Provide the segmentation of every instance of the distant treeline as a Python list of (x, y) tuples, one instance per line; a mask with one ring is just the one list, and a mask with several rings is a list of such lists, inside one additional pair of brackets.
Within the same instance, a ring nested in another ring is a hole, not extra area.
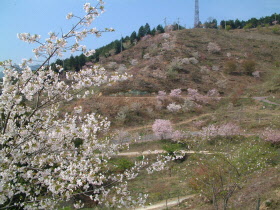
[[(279, 23), (280, 19), (280, 14), (273, 14), (270, 16), (262, 17), (258, 19), (256, 18), (252, 18), (246, 21), (240, 21), (239, 19), (233, 20), (222, 20), (220, 23), (220, 28), (229, 30), (232, 29), (242, 29), (242, 28), (246, 29), (259, 27), (268, 26), (275, 25), (273, 24)], [(200, 24), (200, 27), (209, 28), (218, 28), (217, 20), (215, 19), (209, 18), (204, 24)]]
[[(147, 22), (146, 24), (140, 27), (137, 34), (136, 30), (132, 32), (130, 36), (127, 36), (118, 40), (113, 41), (110, 43), (104, 46), (97, 49), (95, 54), (91, 56), (87, 57), (83, 54), (76, 56), (71, 55), (70, 58), (64, 59), (66, 60), (57, 59), (55, 63), (51, 64), (54, 70), (55, 69), (56, 71), (55, 64), (57, 64), (63, 66), (65, 70), (75, 71), (79, 71), (87, 62), (91, 62), (95, 63), (99, 61), (102, 57), (105, 58), (113, 55), (118, 54), (122, 51), (126, 50), (135, 45), (135, 43), (141, 39), (141, 38), (146, 36), (149, 35), (153, 36), (157, 34), (164, 33), (165, 29), (162, 25), (158, 25), (158, 26), (152, 29), (151, 29), (149, 24)], [(181, 30), (185, 28), (180, 25), (176, 24), (175, 24), (167, 26), (168, 30)]]

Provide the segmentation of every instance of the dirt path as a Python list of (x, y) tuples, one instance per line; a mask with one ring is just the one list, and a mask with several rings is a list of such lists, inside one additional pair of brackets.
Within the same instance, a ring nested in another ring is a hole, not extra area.
[(251, 97), (254, 99), (258, 101), (261, 101), (272, 105), (276, 105), (280, 106), (280, 104), (273, 102), (272, 102), (268, 100), (267, 101), (267, 96), (263, 96), (265, 97)]
[[(186, 124), (199, 119), (207, 116), (209, 116), (213, 113), (207, 113), (197, 116), (195, 116), (186, 120), (176, 123), (172, 124), (175, 126)], [(144, 129), (151, 129), (152, 127), (152, 125), (146, 125), (144, 126), (143, 126), (131, 128), (126, 129), (125, 131), (130, 132), (136, 131)]]
[[(151, 151), (135, 152), (122, 152), (117, 155), (119, 156), (139, 156), (144, 155), (157, 154), (166, 153), (166, 151), (164, 150), (154, 150), (156, 151)], [(181, 150), (181, 152), (184, 152), (186, 154), (204, 154), (208, 155), (220, 153), (221, 152), (216, 152), (212, 153), (214, 152), (204, 151), (189, 151)]]
[(177, 198), (172, 198), (167, 200), (167, 204), (166, 201), (166, 200), (152, 205), (150, 206), (143, 207), (134, 209), (137, 210), (157, 210), (166, 209), (166, 207), (172, 207), (177, 205), (181, 203), (186, 200), (193, 198), (193, 197), (197, 195), (193, 194), (191, 195), (186, 196), (179, 198), (181, 197)]

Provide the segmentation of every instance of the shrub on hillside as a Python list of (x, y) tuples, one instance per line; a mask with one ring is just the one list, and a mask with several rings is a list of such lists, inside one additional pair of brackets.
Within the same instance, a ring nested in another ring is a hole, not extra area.
[(242, 65), (243, 71), (244, 73), (251, 76), (254, 71), (255, 71), (256, 63), (255, 61), (251, 60), (246, 60), (244, 61), (243, 61)]
[(280, 28), (275, 26), (272, 28), (272, 32), (275, 34), (280, 34)]
[(251, 23), (249, 23), (245, 25), (244, 28), (246, 30), (253, 28), (253, 24)]
[(230, 74), (232, 74), (236, 72), (237, 68), (236, 62), (232, 60), (227, 61), (225, 64), (225, 68), (224, 66), (225, 73)]

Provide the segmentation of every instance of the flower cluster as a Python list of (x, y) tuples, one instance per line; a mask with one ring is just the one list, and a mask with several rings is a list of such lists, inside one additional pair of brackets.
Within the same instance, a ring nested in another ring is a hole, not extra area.
[(264, 140), (273, 144), (278, 145), (280, 144), (280, 131), (278, 130), (274, 130), (270, 128), (267, 128), (262, 134), (262, 136)]
[(171, 90), (170, 95), (169, 93), (170, 97), (174, 97), (177, 98), (181, 97), (181, 93), (182, 93), (181, 89), (173, 89), (175, 90)]
[(170, 120), (156, 119), (152, 126), (152, 129), (154, 133), (158, 138), (163, 139), (171, 139), (174, 141), (179, 141), (183, 139), (184, 139), (185, 135), (180, 131), (176, 130), (174, 131), (172, 127), (171, 121)]
[(218, 101), (220, 100), (220, 96), (219, 92), (215, 89), (213, 89), (209, 90), (207, 94), (205, 95), (200, 94), (197, 89), (188, 88), (188, 98), (192, 101), (194, 101), (198, 103), (207, 104), (211, 102), (212, 101)]
[(171, 112), (177, 112), (182, 108), (181, 105), (178, 105), (174, 103), (172, 103), (167, 106), (167, 110)]
[(212, 124), (206, 127), (203, 127), (201, 133), (200, 131), (200, 135), (203, 139), (210, 140), (218, 136), (221, 136), (228, 137), (236, 135), (240, 135), (241, 131), (239, 126), (235, 124), (231, 123), (228, 123), (218, 126)]
[[(66, 34), (62, 34), (59, 38), (59, 34), (52, 32), (49, 33), (49, 37), (43, 42), (40, 40), (41, 36), (36, 34), (32, 35), (28, 33), (19, 33), (18, 38), (23, 41), (30, 43), (34, 43), (35, 42), (40, 44), (40, 46), (34, 49), (33, 48), (33, 52), (37, 58), (43, 57), (48, 58), (47, 62), (53, 55), (62, 57), (64, 52), (70, 49), (72, 53), (78, 51), (82, 51), (86, 57), (91, 55), (96, 51), (92, 50), (87, 50), (86, 46), (80, 45), (80, 42), (84, 40), (88, 35), (95, 35), (96, 37), (100, 37), (102, 31), (100, 31), (95, 28), (88, 28), (95, 19), (97, 17), (104, 12), (104, 2), (101, 0), (99, 0), (97, 5), (95, 7), (88, 3), (84, 4), (84, 9), (85, 13), (84, 17), (79, 17), (75, 16), (72, 12), (67, 14), (66, 18), (69, 20), (75, 17), (78, 19), (78, 23), (70, 30)], [(113, 31), (115, 30), (106, 28), (103, 32)], [(79, 27), (84, 30), (78, 31), (77, 28)], [(71, 42), (71, 37), (75, 39)]]
[[(87, 88), (104, 84), (109, 84), (127, 79), (129, 75), (110, 74), (106, 73), (105, 69), (99, 66), (94, 66), (82, 69), (78, 72), (65, 72), (66, 78), (61, 79), (62, 67), (57, 65), (58, 73), (54, 71), (47, 64), (51, 58), (57, 55), (62, 55), (63, 51), (81, 49), (86, 54), (90, 55), (95, 51), (87, 51), (85, 46), (81, 46), (78, 42), (91, 33), (100, 34), (96, 29), (77, 30), (89, 25), (96, 16), (103, 12), (103, 1), (98, 1), (97, 7), (93, 7), (88, 3), (84, 5), (85, 17), (78, 19), (78, 23), (70, 31), (59, 38), (57, 33), (51, 32), (45, 43), (41, 43), (39, 35), (31, 35), (26, 33), (18, 34), (19, 39), (29, 43), (39, 43), (39, 47), (32, 50), (37, 57), (46, 57), (41, 65), (35, 72), (28, 66), (32, 63), (32, 59), (24, 59), (20, 65), (20, 70), (9, 61), (0, 62), (0, 67), (4, 69), (4, 74), (2, 92), (0, 96), (0, 208), (23, 209), (54, 209), (59, 201), (69, 201), (73, 196), (83, 194), (98, 203), (104, 203), (109, 207), (124, 207), (129, 208), (136, 205), (143, 205), (147, 196), (143, 195), (134, 200), (128, 191), (126, 181), (135, 178), (139, 172), (147, 163), (143, 161), (136, 162), (132, 168), (120, 174), (108, 174), (107, 170), (109, 157), (118, 153), (119, 145), (111, 144), (108, 133), (110, 123), (107, 119), (93, 113), (84, 115), (81, 107), (75, 107), (72, 113), (61, 112), (64, 103), (73, 99), (87, 96), (90, 92)], [(69, 38), (75, 38), (75, 44), (69, 46)], [(75, 18), (74, 14), (68, 13), (67, 19)], [(78, 202), (75, 207), (81, 207), (82, 203)]]

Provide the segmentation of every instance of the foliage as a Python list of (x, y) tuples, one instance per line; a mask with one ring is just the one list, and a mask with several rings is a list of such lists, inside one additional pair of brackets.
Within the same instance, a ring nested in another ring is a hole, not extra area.
[(255, 61), (251, 60), (246, 60), (242, 62), (242, 66), (244, 73), (251, 76), (254, 71), (255, 71), (256, 63)]
[(262, 17), (258, 19), (256, 18), (252, 18), (246, 21), (241, 21), (237, 19), (235, 20), (223, 20), (220, 22), (221, 28), (226, 28), (223, 26), (228, 25), (233, 29), (239, 29), (243, 28), (245, 29), (256, 28), (257, 26), (261, 26), (270, 25), (270, 26), (274, 24), (275, 18), (279, 21), (280, 19), (280, 14), (276, 14), (276, 13), (270, 16)]
[(113, 161), (110, 161), (115, 165), (115, 169), (113, 169), (117, 172), (122, 173), (129, 169), (130, 169), (134, 166), (134, 162), (133, 162), (130, 160), (126, 158), (119, 158)]
[(215, 209), (218, 209), (220, 200), (224, 201), (223, 202), (223, 209), (227, 209), (228, 203), (230, 198), (238, 187), (240, 174), (236, 167), (225, 157), (220, 156), (216, 156), (208, 160), (203, 161), (199, 161), (194, 171), (193, 178), (191, 178), (188, 185), (196, 191), (200, 193), (213, 203)]
[(217, 24), (217, 20), (210, 17), (210, 19), (209, 17), (207, 21), (205, 21), (204, 26), (204, 28), (210, 28), (217, 29), (218, 28)]
[(180, 150), (181, 148), (182, 150), (182, 144), (178, 143), (168, 143), (170, 144), (166, 144), (161, 147), (170, 155), (174, 155), (175, 152)]
[(275, 34), (280, 34), (280, 28), (275, 26), (272, 28), (272, 32)]
[(237, 68), (236, 62), (233, 60), (229, 60), (225, 62), (225, 66), (224, 69), (225, 67), (225, 72), (228, 74), (232, 74), (236, 72)]
[(276, 148), (274, 148), (267, 144), (259, 140), (258, 138), (254, 137), (254, 139), (247, 142), (242, 143), (234, 152), (232, 159), (233, 164), (235, 164), (237, 168), (240, 172), (241, 174), (246, 175), (258, 170), (263, 169), (270, 166), (270, 165), (274, 165), (279, 163), (279, 153)]
[(244, 27), (245, 30), (252, 28), (253, 28), (253, 27), (252, 23), (247, 23)]

